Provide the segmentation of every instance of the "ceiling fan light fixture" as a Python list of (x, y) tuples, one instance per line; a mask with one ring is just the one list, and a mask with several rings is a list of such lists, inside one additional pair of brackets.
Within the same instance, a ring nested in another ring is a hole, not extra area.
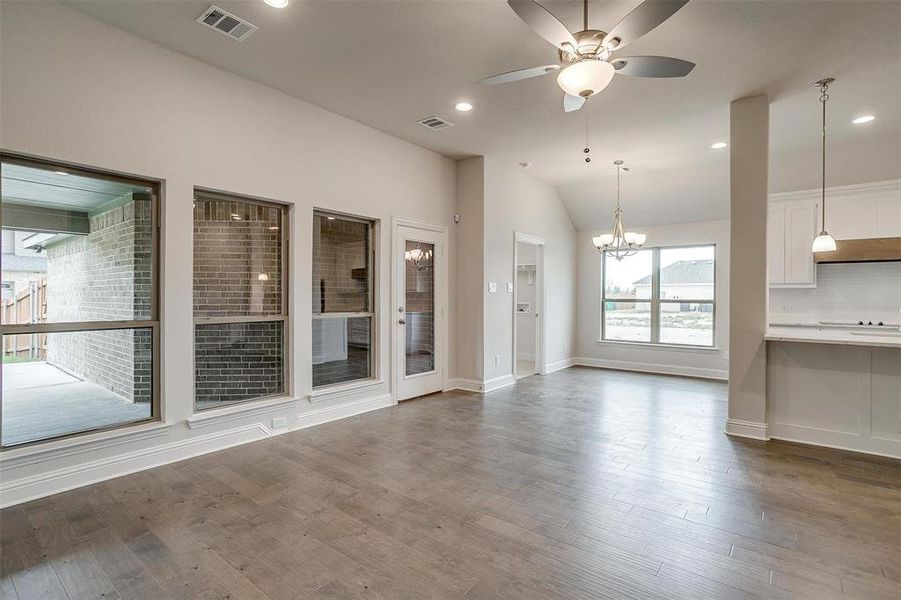
[(604, 61), (592, 59), (586, 59), (571, 65), (562, 70), (558, 75), (557, 82), (560, 88), (569, 95), (587, 98), (605, 89), (614, 76), (615, 70), (611, 64)]

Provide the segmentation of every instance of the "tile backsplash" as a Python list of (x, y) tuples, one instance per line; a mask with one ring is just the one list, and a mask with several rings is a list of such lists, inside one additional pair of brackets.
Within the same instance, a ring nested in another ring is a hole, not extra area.
[(884, 263), (824, 264), (817, 266), (817, 287), (808, 289), (770, 289), (769, 304), (770, 322), (856, 321), (862, 319), (897, 324), (901, 322), (901, 262), (886, 262)]

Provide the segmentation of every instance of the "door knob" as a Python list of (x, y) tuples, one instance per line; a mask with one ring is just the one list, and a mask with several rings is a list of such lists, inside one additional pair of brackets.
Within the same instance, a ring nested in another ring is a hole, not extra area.
[(399, 324), (404, 325), (405, 325), (406, 321), (405, 318), (400, 318), (398, 321)]

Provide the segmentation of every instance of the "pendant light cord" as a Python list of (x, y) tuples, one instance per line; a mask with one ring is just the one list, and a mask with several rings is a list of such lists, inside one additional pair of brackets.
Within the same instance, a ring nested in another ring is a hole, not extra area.
[(588, 31), (588, 10), (589, 12), (588, 0), (584, 0), (583, 7), (583, 29)]
[(828, 91), (828, 81), (821, 82), (821, 92), (820, 101), (822, 105), (822, 190), (821, 194), (822, 216), (821, 230), (826, 233), (825, 220), (826, 168), (826, 104), (829, 98)]

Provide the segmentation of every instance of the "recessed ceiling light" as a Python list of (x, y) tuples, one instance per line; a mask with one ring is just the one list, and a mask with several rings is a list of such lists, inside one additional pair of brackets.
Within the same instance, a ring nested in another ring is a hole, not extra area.
[(68, 175), (70, 174), (64, 171), (58, 170), (53, 172), (55, 173), (53, 174), (62, 175)]
[(860, 124), (869, 123), (877, 118), (873, 115), (867, 115), (854, 118), (852, 122), (854, 124)]
[(288, 0), (263, 0), (268, 6), (275, 8), (285, 8), (288, 4)]
[(721, 149), (726, 148), (728, 144), (724, 142), (715, 142), (717, 143), (713, 143), (710, 147), (713, 149)]
[(327, 220), (335, 220), (335, 217), (333, 216), (327, 216)]
[(230, 215), (233, 220), (242, 220), (242, 218), (239, 214), (233, 213)]
[(473, 105), (468, 102), (460, 102), (455, 105), (455, 110), (462, 112), (467, 112), (473, 110)]

